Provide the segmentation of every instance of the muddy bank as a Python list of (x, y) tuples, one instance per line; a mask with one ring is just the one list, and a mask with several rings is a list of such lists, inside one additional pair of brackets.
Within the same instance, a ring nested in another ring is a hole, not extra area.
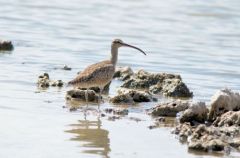
[(11, 41), (6, 41), (0, 40), (0, 51), (10, 51), (14, 49), (13, 45)]

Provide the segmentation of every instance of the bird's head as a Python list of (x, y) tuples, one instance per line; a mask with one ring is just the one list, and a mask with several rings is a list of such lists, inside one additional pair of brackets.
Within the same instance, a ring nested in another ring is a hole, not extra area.
[(139, 48), (128, 44), (123, 42), (121, 39), (115, 39), (114, 41), (113, 39), (112, 46), (112, 47), (119, 48), (123, 46), (132, 48), (137, 50), (141, 52), (145, 55), (147, 54), (142, 50)]

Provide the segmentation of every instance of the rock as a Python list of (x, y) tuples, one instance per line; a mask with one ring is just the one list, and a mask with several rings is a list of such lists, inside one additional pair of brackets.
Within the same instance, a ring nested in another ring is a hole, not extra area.
[(62, 87), (64, 84), (62, 80), (55, 80), (57, 81), (53, 80), (50, 80), (49, 74), (48, 73), (44, 73), (44, 74), (39, 76), (38, 79), (37, 84), (39, 88), (48, 88), (49, 86), (58, 87)]
[(235, 138), (229, 142), (230, 146), (231, 146), (238, 149), (239, 151), (240, 147), (240, 138)]
[(181, 78), (180, 75), (169, 74), (165, 73), (159, 73), (153, 74), (155, 73), (149, 73), (143, 70), (139, 70), (139, 71), (134, 74), (134, 75), (127, 80), (125, 80), (125, 81), (121, 87), (127, 88), (140, 89), (149, 89), (150, 91), (151, 92), (155, 94), (160, 93), (162, 93), (167, 96), (174, 97), (192, 97), (193, 95), (184, 83), (183, 83)]
[(14, 49), (13, 45), (11, 41), (1, 41), (0, 39), (0, 51), (10, 51)]
[(124, 103), (129, 104), (133, 104), (134, 103), (133, 98), (126, 94), (119, 94), (115, 96), (111, 98), (110, 97), (110, 102), (116, 104), (123, 104)]
[(164, 117), (157, 117), (156, 119), (155, 117), (155, 122), (159, 122), (158, 123), (160, 122), (161, 123), (166, 121), (166, 118)]
[[(109, 82), (103, 89), (102, 93), (104, 94), (108, 94), (109, 90), (109, 89), (111, 82)], [(101, 92), (99, 91), (101, 90), (97, 87), (92, 87), (90, 88), (89, 89), (89, 90), (93, 90), (97, 93)], [(78, 88), (81, 90), (86, 90), (86, 88)]]
[(73, 68), (66, 66), (68, 65), (64, 65), (62, 69), (65, 70), (69, 71)]
[(117, 67), (114, 74), (113, 78), (117, 78), (123, 81), (127, 80), (128, 79), (134, 74), (132, 69), (129, 67)]
[(186, 109), (180, 117), (180, 121), (181, 123), (186, 122), (191, 122), (195, 121), (198, 122), (203, 123), (207, 120), (208, 110), (204, 102), (198, 102), (196, 103), (192, 103), (187, 110)]
[(192, 141), (191, 141), (188, 146), (189, 149), (195, 150), (208, 152), (215, 151), (223, 151), (225, 147), (226, 143), (225, 143), (221, 140), (220, 139), (216, 139), (209, 137), (206, 138), (202, 140)]
[(192, 125), (188, 122), (184, 122), (186, 123), (182, 123), (175, 127), (175, 129), (172, 133), (179, 135), (179, 140), (188, 143), (188, 148), (192, 150), (196, 150), (208, 152), (211, 151), (221, 151), (223, 152), (225, 148), (229, 147), (230, 145), (235, 148), (238, 149), (239, 137), (240, 131), (239, 126), (223, 127), (215, 127), (211, 125), (209, 126), (204, 125), (206, 124), (201, 124), (194, 126), (190, 126)]
[(180, 79), (182, 78), (178, 75), (163, 73), (155, 73), (157, 74), (147, 72), (143, 70), (138, 70), (134, 75), (134, 76), (127, 80), (126, 80), (122, 86), (123, 87), (127, 88), (142, 89), (148, 88), (153, 85), (155, 85), (162, 82), (166, 79), (171, 79), (176, 78)]
[[(67, 91), (66, 95), (66, 99), (69, 100), (85, 101), (86, 101), (85, 95), (86, 91), (87, 90), (74, 89), (72, 90)], [(94, 92), (96, 91), (90, 90), (88, 90), (88, 101), (91, 102), (96, 102), (97, 104), (98, 100), (98, 95)]]
[(136, 90), (121, 88), (118, 91), (118, 95), (115, 96), (110, 99), (110, 102), (115, 103), (130, 103), (128, 104), (143, 102), (149, 102), (153, 100), (152, 95), (147, 92)]
[(240, 126), (240, 111), (231, 111), (227, 112), (222, 115), (216, 119), (213, 123), (213, 125), (220, 127), (224, 126), (228, 126), (227, 127), (235, 125), (236, 126)]
[(210, 121), (214, 121), (217, 117), (228, 111), (235, 111), (240, 110), (240, 94), (232, 91), (229, 89), (224, 89), (217, 92), (212, 96), (210, 104), (211, 108), (210, 107), (209, 119)]
[(190, 124), (191, 123), (185, 123), (181, 124), (178, 124), (180, 125), (176, 126), (172, 133), (177, 134), (175, 135), (179, 135), (179, 138), (181, 142), (186, 142), (188, 137), (193, 133), (193, 130)]
[(173, 97), (192, 97), (193, 95), (192, 91), (191, 93), (190, 91), (185, 84), (186, 83), (183, 83), (181, 79), (167, 79), (162, 82), (163, 83), (157, 83), (159, 84), (150, 87), (150, 91), (154, 93), (155, 94), (161, 92), (166, 96)]
[(50, 81), (48, 73), (44, 73), (44, 74), (39, 76), (38, 78), (37, 85), (38, 83), (38, 87), (43, 88), (48, 88), (50, 85)]
[(163, 103), (160, 104), (153, 108), (149, 110), (151, 115), (156, 116), (165, 116), (176, 117), (176, 114), (187, 109), (189, 106), (189, 102), (187, 101), (178, 100), (174, 100), (174, 101)]
[(55, 81), (51, 81), (50, 84), (51, 86), (56, 87), (62, 87), (64, 84), (62, 80), (59, 80)]

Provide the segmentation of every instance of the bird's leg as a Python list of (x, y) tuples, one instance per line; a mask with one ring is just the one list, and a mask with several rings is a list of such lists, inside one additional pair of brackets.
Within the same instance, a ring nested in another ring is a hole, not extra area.
[(100, 108), (101, 100), (101, 96), (103, 89), (103, 87), (99, 87), (100, 91), (99, 90), (98, 103), (98, 110), (100, 113)]
[(85, 91), (85, 95), (86, 103), (85, 114), (87, 112), (88, 106), (88, 87)]

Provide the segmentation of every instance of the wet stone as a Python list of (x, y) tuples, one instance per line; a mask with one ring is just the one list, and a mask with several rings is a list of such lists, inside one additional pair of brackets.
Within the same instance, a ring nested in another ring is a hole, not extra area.
[(164, 117), (157, 117), (156, 119), (155, 117), (155, 122), (165, 122), (166, 120), (166, 118)]
[(64, 84), (62, 80), (59, 80), (55, 81), (51, 81), (50, 84), (51, 86), (56, 87), (62, 87)]
[(155, 85), (162, 82), (166, 79), (170, 79), (177, 78), (181, 79), (182, 78), (178, 75), (163, 73), (158, 73), (156, 74), (147, 72), (143, 70), (140, 70), (136, 72), (131, 78), (127, 80), (123, 83), (122, 87), (128, 88), (141, 89), (148, 89), (150, 86)]
[(203, 140), (193, 141), (190, 142), (188, 146), (189, 149), (203, 151), (207, 152), (214, 151), (223, 151), (225, 147), (226, 144), (221, 140), (220, 139), (216, 139), (209, 137), (211, 138), (207, 138)]
[(188, 143), (188, 148), (192, 150), (204, 151), (205, 152), (218, 151), (225, 152), (225, 148), (226, 149), (230, 146), (231, 146), (237, 149), (239, 148), (238, 144), (240, 131), (239, 126), (223, 127), (217, 127), (210, 125), (200, 124), (192, 126), (189, 122), (184, 122), (186, 123), (182, 123), (175, 127), (175, 129), (173, 133), (179, 136), (179, 141), (183, 141)]
[[(103, 88), (102, 93), (104, 94), (108, 94), (109, 90), (109, 89), (111, 82), (110, 82)], [(89, 90), (93, 90), (97, 93), (101, 92), (100, 91), (100, 88), (96, 87), (92, 87), (90, 88), (89, 89)], [(79, 88), (82, 90), (86, 90), (86, 88)]]
[(193, 130), (190, 124), (191, 123), (184, 123), (182, 124), (178, 124), (180, 125), (176, 126), (172, 133), (173, 133), (179, 136), (180, 141), (182, 142), (186, 142), (188, 137), (193, 133)]
[(49, 86), (58, 87), (62, 87), (64, 84), (62, 80), (50, 80), (49, 74), (48, 73), (44, 73), (44, 74), (39, 76), (38, 79), (37, 84), (39, 88), (48, 88)]
[(229, 144), (231, 145), (229, 146), (231, 146), (239, 150), (240, 150), (240, 138), (233, 138), (235, 139), (231, 140)]
[(192, 97), (193, 95), (193, 94), (188, 88), (181, 80), (182, 79), (167, 79), (163, 81), (163, 82), (151, 87), (150, 86), (150, 91), (156, 94), (157, 93), (161, 92), (162, 93), (166, 96), (173, 97)]
[(14, 49), (13, 45), (11, 41), (1, 41), (0, 39), (0, 51), (10, 51)]
[(189, 108), (182, 112), (181, 116), (180, 117), (180, 121), (181, 123), (186, 122), (192, 122), (192, 123), (196, 121), (197, 122), (204, 123), (207, 119), (208, 114), (208, 110), (204, 102), (198, 102), (196, 103), (191, 103), (189, 107)]
[(231, 111), (227, 112), (222, 115), (216, 119), (213, 123), (213, 125), (221, 127), (223, 126), (227, 126), (227, 127), (235, 125), (236, 126), (240, 126), (240, 111)]
[(214, 121), (217, 117), (222, 115), (222, 114), (227, 112), (230, 111), (236, 111), (240, 110), (240, 94), (237, 92), (233, 92), (232, 90), (228, 89), (223, 89), (218, 91), (212, 96), (210, 104), (210, 106), (209, 121)]
[(144, 91), (136, 90), (121, 88), (118, 91), (118, 95), (115, 96), (110, 99), (110, 102), (118, 104), (119, 103), (125, 103), (129, 104), (143, 102), (149, 102), (153, 100), (154, 100), (150, 93)]
[(64, 65), (62, 69), (68, 71), (70, 71), (72, 68), (66, 65)]
[(114, 74), (113, 78), (118, 78), (120, 80), (124, 81), (128, 79), (134, 74), (132, 69), (129, 67), (117, 67)]
[(134, 103), (133, 98), (128, 95), (124, 94), (119, 94), (115, 96), (111, 98), (110, 97), (110, 102), (116, 104), (123, 104), (124, 103), (129, 104), (133, 104)]
[(185, 83), (183, 83), (181, 78), (180, 75), (171, 74), (163, 73), (150, 73), (143, 70), (140, 70), (137, 72), (131, 77), (127, 80), (126, 79), (121, 87), (127, 88), (138, 89), (147, 89), (151, 92), (155, 94), (161, 93), (165, 95), (165, 96), (174, 97), (192, 97), (193, 93), (189, 90)]
[[(86, 91), (87, 90), (74, 89), (72, 90), (67, 91), (65, 99), (66, 98), (68, 100), (84, 101), (86, 101), (85, 95)], [(88, 101), (91, 102), (98, 102), (98, 95), (94, 92), (96, 91), (90, 90), (88, 90)]]
[(178, 100), (174, 100), (174, 101), (167, 102), (165, 103), (161, 103), (155, 107), (154, 107), (150, 109), (149, 108), (149, 113), (154, 116), (165, 116), (176, 117), (176, 114), (187, 109), (189, 106), (189, 102), (187, 101)]
[(38, 87), (45, 88), (46, 88), (50, 86), (50, 81), (48, 73), (44, 73), (44, 74), (39, 76), (38, 78), (37, 85), (38, 83)]

